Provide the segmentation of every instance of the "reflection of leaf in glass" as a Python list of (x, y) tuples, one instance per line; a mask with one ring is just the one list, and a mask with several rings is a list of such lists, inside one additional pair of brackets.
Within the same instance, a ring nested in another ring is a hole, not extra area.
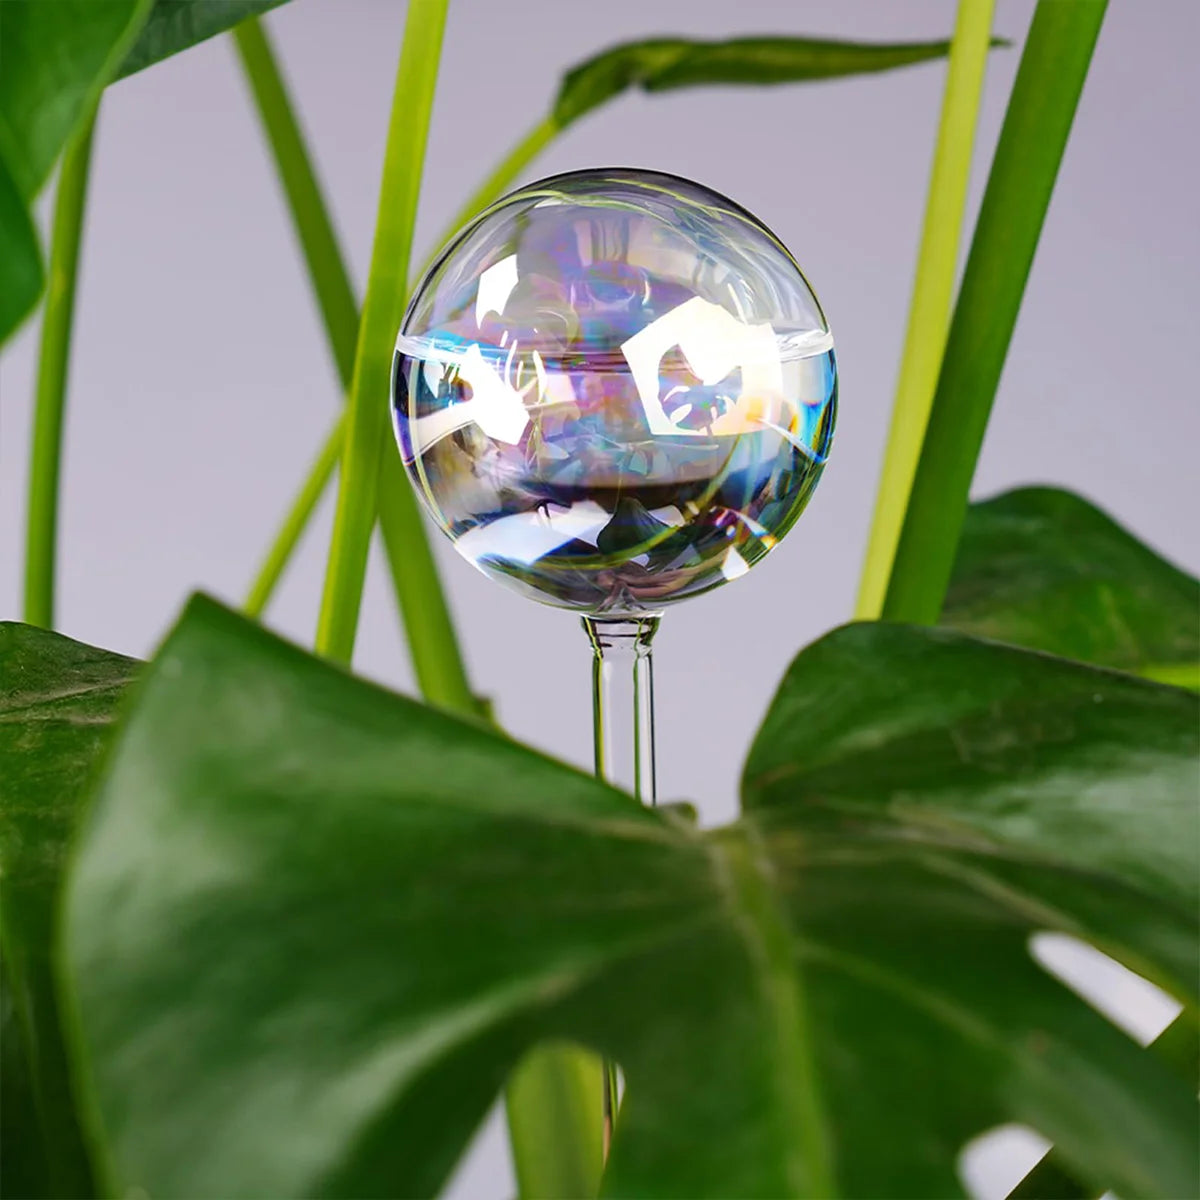
[(653, 543), (669, 535), (673, 527), (653, 516), (638, 499), (623, 495), (618, 501), (611, 520), (597, 535), (596, 546), (604, 555), (636, 556), (641, 551), (643, 543)]
[[(602, 546), (600, 555), (576, 556), (559, 563), (552, 556), (538, 561), (539, 570), (551, 571), (591, 569), (616, 566), (648, 553), (676, 535), (681, 535), (684, 528), (697, 526), (708, 516), (715, 497), (728, 478), (741, 438), (733, 438), (733, 444), (716, 472), (699, 494), (686, 502), (685, 526), (677, 526), (656, 522), (660, 526), (641, 541), (612, 552), (605, 552)], [(628, 497), (621, 495), (618, 487), (614, 514)], [(668, 494), (680, 484), (663, 484), (658, 490)], [(655, 520), (640, 502), (637, 502), (651, 521)], [(687, 540), (690, 546), (696, 542), (695, 536), (688, 536)], [(597, 489), (589, 489), (589, 495), (596, 499)], [(612, 558), (613, 554), (618, 555), (616, 563)]]

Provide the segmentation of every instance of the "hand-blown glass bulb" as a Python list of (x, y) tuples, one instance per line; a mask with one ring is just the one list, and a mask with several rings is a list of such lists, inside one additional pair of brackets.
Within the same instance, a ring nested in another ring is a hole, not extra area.
[(774, 235), (741, 207), (702, 186), (669, 175), (633, 170), (587, 170), (556, 176), (514, 191), (480, 215), (448, 245), (417, 288), (397, 340), (392, 393), (396, 431), (404, 463), (425, 505), (462, 554), (485, 573), (540, 601), (594, 615), (647, 614), (745, 573), (791, 528), (818, 482), (833, 438), (837, 387), (832, 338), (819, 304), (791, 255)]

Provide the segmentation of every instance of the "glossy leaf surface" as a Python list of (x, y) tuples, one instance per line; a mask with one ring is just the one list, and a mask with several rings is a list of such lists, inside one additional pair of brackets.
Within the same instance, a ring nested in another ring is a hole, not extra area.
[(113, 1190), (173, 1196), (430, 1194), (439, 1188), (515, 1061), (536, 1040), (568, 1038), (619, 1060), (629, 1083), (605, 1186), (609, 1195), (960, 1195), (954, 1159), (968, 1138), (1011, 1119), (1039, 1128), (1090, 1182), (1130, 1196), (1183, 1194), (1194, 1172), (1194, 1098), (1186, 1084), (1043, 972), (1026, 951), (1030, 934), (1046, 928), (1085, 937), (1187, 998), (1195, 983), (1195, 697), (1149, 683), (951, 634), (889, 626), (849, 626), (802, 652), (787, 677), (747, 766), (747, 817), (707, 834), (480, 727), (378, 690), (277, 640), (207, 600), (195, 600), (149, 671), (99, 789), (66, 901), (68, 961)]
[(1200, 658), (1200, 581), (1173, 566), (1099, 509), (1077, 495), (1053, 487), (1019, 488), (969, 507), (941, 622), (966, 632), (1131, 672), (1174, 666), (1195, 668)]

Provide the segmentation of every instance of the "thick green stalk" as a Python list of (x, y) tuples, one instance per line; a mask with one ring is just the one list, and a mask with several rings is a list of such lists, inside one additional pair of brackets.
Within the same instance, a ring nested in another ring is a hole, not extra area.
[(882, 611), (884, 619), (932, 623), (939, 618), (966, 510), (970, 484), (1049, 202), (1105, 10), (1107, 0), (1040, 0), (1034, 15), (995, 154), (950, 330), (939, 380)]
[(232, 34), (270, 145), (325, 326), (343, 390), (350, 388), (359, 329), (359, 311), (350, 278), (315, 171), (265, 29), (257, 18), (239, 23)]
[(993, 0), (959, 0), (916, 272), (897, 389), (856, 610), (858, 619), (876, 619), (880, 612), (934, 394), (946, 340), (980, 99), (990, 45)]
[(248, 593), (243, 608), (247, 615), (256, 618), (262, 615), (341, 458), (345, 442), (345, 424), (342, 412), (327, 437), (302, 488), (287, 513)]
[(96, 113), (91, 113), (66, 147), (62, 160), (54, 210), (49, 269), (38, 366), (28, 504), (24, 609), (25, 622), (50, 628), (54, 625), (59, 489), (63, 429), (78, 263)]
[[(354, 645), (372, 531), (377, 509), (378, 479), (387, 426), (387, 396), (393, 340), (403, 312), (412, 237), (448, 0), (410, 0), (387, 138), (374, 245), (347, 409), (346, 441), (339, 478), (338, 499), (316, 640), (318, 653), (349, 663)], [(408, 493), (401, 503), (415, 507), (415, 499)]]
[(599, 1057), (576, 1047), (560, 1044), (537, 1047), (527, 1055), (511, 1074), (505, 1094), (514, 1170), (520, 1200), (557, 1200), (562, 1197), (595, 1197), (603, 1168), (601, 1105), (603, 1064)]

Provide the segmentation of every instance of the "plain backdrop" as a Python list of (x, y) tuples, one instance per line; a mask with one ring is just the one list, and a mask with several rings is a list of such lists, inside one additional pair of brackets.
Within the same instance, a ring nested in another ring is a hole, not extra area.
[[(335, 377), (286, 210), (229, 39), (220, 38), (115, 86), (106, 96), (97, 133), (71, 368), (62, 514), (59, 626), (75, 638), (134, 654), (149, 653), (193, 588), (237, 602), (339, 404)], [(595, 165), (648, 166), (699, 179), (750, 207), (789, 244), (824, 303), (840, 352), (841, 412), (831, 464), (810, 508), (784, 544), (744, 580), (669, 613), (656, 647), (660, 795), (692, 798), (710, 823), (733, 815), (741, 757), (787, 661), (802, 645), (850, 617), (894, 387), (945, 70), (940, 63), (822, 84), (629, 95), (583, 119), (536, 162), (533, 175)], [(1115, 0), (1109, 11), (1039, 249), (974, 485), (977, 496), (1032, 482), (1056, 482), (1091, 497), (1181, 566), (1200, 569), (1196, 467), (1200, 415), (1195, 382), (1199, 169), (1193, 139), (1200, 95), (1194, 60), (1200, 9), (1192, 0)], [(547, 109), (562, 69), (612, 42), (654, 35), (807, 34), (885, 40), (949, 36), (955, 15), (952, 0), (607, 0), (599, 6), (553, 0), (454, 0), (447, 28), (417, 233), (419, 254), (484, 171)], [(382, 149), (405, 7), (398, 0), (298, 0), (268, 17), (358, 285), (369, 263)], [(475, 683), (514, 734), (582, 766), (589, 762), (588, 648), (575, 618), (508, 594), (437, 545)], [(0, 617), (19, 617), (28, 437), (37, 330), (31, 321), (0, 358)], [(1030, 0), (998, 0), (995, 29), (1019, 44), (991, 56), (966, 228), (970, 230), (1032, 9)], [(404, 690), (412, 679), (379, 559), (368, 582), (356, 659), (357, 669)], [(281, 632), (305, 642), (313, 636), (331, 512), (325, 505), (268, 616)], [(458, 1196), (506, 1196), (510, 1190), (503, 1138), (495, 1124), (453, 1189)], [(1020, 1146), (979, 1185), (989, 1195), (1019, 1169)]]

